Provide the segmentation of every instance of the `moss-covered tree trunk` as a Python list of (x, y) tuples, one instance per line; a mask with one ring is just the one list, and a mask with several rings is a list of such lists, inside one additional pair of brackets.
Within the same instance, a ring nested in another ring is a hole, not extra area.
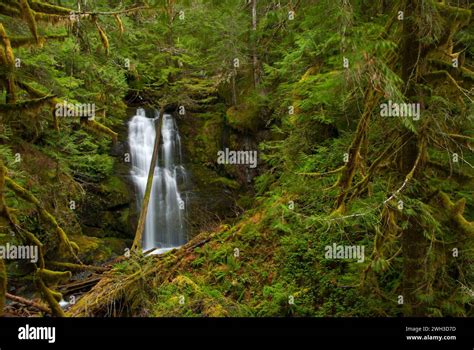
[[(402, 212), (401, 217), (405, 218), (409, 223), (408, 227), (403, 231), (402, 236), (403, 265), (402, 280), (402, 293), (404, 301), (404, 311), (406, 315), (415, 316), (421, 316), (422, 313), (421, 304), (415, 295), (420, 294), (420, 284), (423, 279), (423, 261), (426, 254), (427, 242), (423, 235), (423, 229), (416, 218), (411, 217), (405, 217)], [(422, 46), (418, 39), (417, 32), (415, 25), (415, 18), (421, 16), (421, 4), (419, 0), (405, 1), (402, 44), (402, 78), (406, 85), (406, 97), (413, 102), (420, 103), (420, 96), (417, 96), (415, 88), (417, 77), (417, 65), (419, 61), (419, 56)], [(401, 150), (398, 157), (398, 169), (401, 175), (404, 176), (416, 168), (413, 177), (420, 173), (420, 166), (417, 162), (418, 154), (420, 150), (418, 146), (419, 136), (413, 133), (409, 133), (402, 141), (404, 145)]]
[(257, 50), (257, 0), (251, 0), (252, 14), (252, 30), (251, 47), (252, 55), (253, 75), (253, 79), (254, 87), (258, 87), (257, 86), (259, 82), (258, 61)]
[[(3, 260), (0, 258), (0, 316), (3, 314), (4, 304), (6, 292), (7, 282), (6, 266)], [(6, 209), (6, 205), (4, 203), (4, 199), (3, 195), (5, 178), (5, 169), (1, 160), (0, 161), (0, 219), (5, 216)]]
[(6, 292), (7, 284), (7, 280), (6, 267), (4, 262), (1, 258), (0, 261), (0, 316), (4, 315), (3, 314), (4, 305)]

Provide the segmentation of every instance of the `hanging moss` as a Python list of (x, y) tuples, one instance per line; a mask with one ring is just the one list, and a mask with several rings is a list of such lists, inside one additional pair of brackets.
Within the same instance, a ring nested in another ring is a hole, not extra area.
[(115, 14), (114, 16), (115, 20), (117, 23), (120, 33), (123, 34), (124, 32), (124, 26), (122, 21), (119, 15)]
[(97, 20), (95, 20), (95, 23), (98, 30), (101, 41), (105, 50), (106, 55), (109, 55), (109, 49), (110, 49), (109, 45), (109, 41), (107, 36), (105, 32), (101, 26), (99, 24)]
[[(116, 142), (118, 138), (118, 134), (111, 129), (104, 125), (94, 120), (90, 120), (87, 118), (81, 118), (80, 123), (87, 129), (92, 131), (103, 135), (107, 135), (111, 137), (113, 142)], [(44, 93), (27, 83), (22, 82), (18, 82), (19, 87), (23, 89), (28, 92), (31, 96), (41, 98), (45, 98), (46, 96)], [(53, 96), (50, 99), (51, 106), (55, 106), (57, 104), (62, 102), (61, 100)], [(59, 125), (58, 120), (53, 112), (53, 121), (56, 130), (59, 130)]]

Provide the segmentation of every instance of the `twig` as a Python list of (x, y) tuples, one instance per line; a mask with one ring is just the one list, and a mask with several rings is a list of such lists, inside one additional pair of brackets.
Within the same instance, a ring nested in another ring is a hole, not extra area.
[(46, 313), (51, 314), (51, 310), (45, 306), (30, 300), (17, 296), (13, 295), (9, 293), (6, 293), (6, 298), (24, 305), (30, 306), (35, 308)]

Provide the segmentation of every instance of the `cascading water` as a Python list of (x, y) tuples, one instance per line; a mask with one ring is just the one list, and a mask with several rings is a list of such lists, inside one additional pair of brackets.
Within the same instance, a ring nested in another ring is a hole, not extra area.
[[(148, 210), (144, 228), (142, 244), (143, 250), (158, 248), (153, 253), (161, 253), (184, 244), (186, 240), (184, 225), (185, 203), (182, 199), (179, 190), (179, 184), (186, 183), (186, 172), (182, 163), (181, 142), (176, 123), (172, 116), (164, 113), (162, 122), (160, 151), (157, 164), (155, 168)], [(148, 118), (144, 109), (138, 109), (136, 114), (129, 123), (129, 142), (132, 164), (131, 175), (134, 183), (137, 188), (137, 201), (140, 209), (144, 197), (150, 164), (152, 157), (156, 134), (155, 125), (160, 119), (159, 113), (155, 112), (155, 118)]]

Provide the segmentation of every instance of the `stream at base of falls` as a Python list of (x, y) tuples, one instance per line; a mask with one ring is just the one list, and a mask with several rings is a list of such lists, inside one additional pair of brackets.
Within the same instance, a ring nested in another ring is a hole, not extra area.
[(144, 251), (156, 248), (152, 254), (159, 254), (180, 246), (186, 242), (185, 216), (186, 200), (182, 198), (179, 188), (187, 183), (187, 174), (182, 162), (181, 140), (175, 119), (169, 114), (160, 115), (155, 111), (152, 117), (146, 115), (150, 112), (140, 108), (129, 122), (129, 130), (128, 139), (131, 156), (131, 176), (136, 189), (138, 209), (141, 207), (146, 188), (149, 170), (153, 152), (156, 135), (155, 123), (161, 124), (161, 135), (160, 146), (157, 163), (155, 167), (152, 187), (142, 240), (142, 247)]

